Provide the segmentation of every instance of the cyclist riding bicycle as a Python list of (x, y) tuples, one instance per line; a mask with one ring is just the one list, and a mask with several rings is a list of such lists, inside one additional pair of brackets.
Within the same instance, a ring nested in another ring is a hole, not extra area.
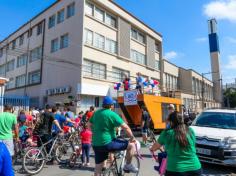
[[(135, 152), (135, 138), (131, 130), (127, 124), (123, 120), (119, 115), (112, 111), (114, 107), (114, 102), (112, 98), (108, 96), (105, 96), (103, 102), (103, 109), (97, 110), (91, 118), (88, 124), (91, 126), (93, 134), (92, 139), (92, 144), (95, 154), (95, 164), (96, 162), (95, 171), (95, 176), (101, 176), (101, 173), (110, 152), (115, 152), (120, 151), (127, 150), (126, 164), (124, 167), (124, 171), (132, 172), (134, 173), (138, 172), (138, 168), (134, 167), (131, 163), (133, 155)], [(120, 140), (116, 138), (116, 127), (121, 127), (127, 134), (131, 139), (128, 141)]]

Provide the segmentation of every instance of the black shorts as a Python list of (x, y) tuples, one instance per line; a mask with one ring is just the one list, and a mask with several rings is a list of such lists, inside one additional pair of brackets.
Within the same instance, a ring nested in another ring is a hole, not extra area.
[(103, 162), (108, 159), (108, 156), (110, 152), (114, 152), (126, 150), (128, 146), (129, 142), (127, 140), (115, 139), (113, 140), (111, 140), (113, 141), (104, 146), (93, 146), (93, 147), (95, 154), (95, 163), (98, 164), (102, 163)]
[(191, 171), (183, 172), (176, 172), (166, 171), (165, 176), (201, 176), (202, 174), (202, 169), (198, 169), (200, 170)]

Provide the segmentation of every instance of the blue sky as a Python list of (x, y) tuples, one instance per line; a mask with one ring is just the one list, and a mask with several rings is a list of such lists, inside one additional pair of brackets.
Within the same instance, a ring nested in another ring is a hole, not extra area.
[[(163, 43), (164, 55), (172, 62), (182, 67), (191, 68), (201, 73), (210, 71), (210, 58), (209, 54), (207, 20), (215, 16), (218, 20), (218, 30), (220, 43), (221, 57), (221, 66), (224, 82), (232, 82), (236, 76), (236, 0), (155, 0), (114, 0), (120, 5), (159, 32), (163, 35)], [(24, 23), (55, 1), (56, 0), (1, 0), (0, 7), (0, 18), (1, 22), (0, 33), (0, 40), (7, 36), (12, 32), (13, 32)]]

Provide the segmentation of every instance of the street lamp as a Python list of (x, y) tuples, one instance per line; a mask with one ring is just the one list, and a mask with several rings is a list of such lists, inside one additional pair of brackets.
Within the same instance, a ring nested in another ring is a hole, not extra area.
[(220, 72), (209, 72), (205, 73), (202, 73), (202, 108), (203, 110), (205, 105), (204, 98), (204, 93), (205, 89), (203, 88), (205, 88), (204, 83), (204, 76), (209, 74), (213, 74), (218, 73)]

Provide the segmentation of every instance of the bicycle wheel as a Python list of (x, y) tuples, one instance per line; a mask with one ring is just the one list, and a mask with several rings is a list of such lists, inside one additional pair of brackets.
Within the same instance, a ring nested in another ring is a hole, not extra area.
[(130, 172), (124, 170), (124, 166), (125, 164), (123, 161), (123, 164), (121, 166), (121, 170), (122, 176), (139, 176), (140, 170), (140, 158), (139, 160), (138, 156), (133, 156), (131, 164), (135, 167), (138, 168), (138, 172), (134, 173)]
[(28, 150), (25, 154), (23, 158), (23, 169), (29, 174), (33, 174), (31, 175), (37, 174), (42, 170), (45, 164), (45, 156), (44, 154), (40, 149), (36, 148), (32, 148)]
[(67, 146), (69, 145), (64, 144), (56, 146), (55, 151), (55, 157), (57, 161), (58, 162), (64, 164), (69, 160), (72, 153), (72, 151), (70, 151), (70, 147)]
[(109, 168), (105, 170), (102, 172), (102, 176), (120, 176), (122, 175), (118, 175), (115, 168), (114, 167), (110, 167), (112, 168)]
[(76, 165), (77, 158), (77, 154), (76, 153), (72, 153), (69, 161), (69, 167), (72, 168)]

